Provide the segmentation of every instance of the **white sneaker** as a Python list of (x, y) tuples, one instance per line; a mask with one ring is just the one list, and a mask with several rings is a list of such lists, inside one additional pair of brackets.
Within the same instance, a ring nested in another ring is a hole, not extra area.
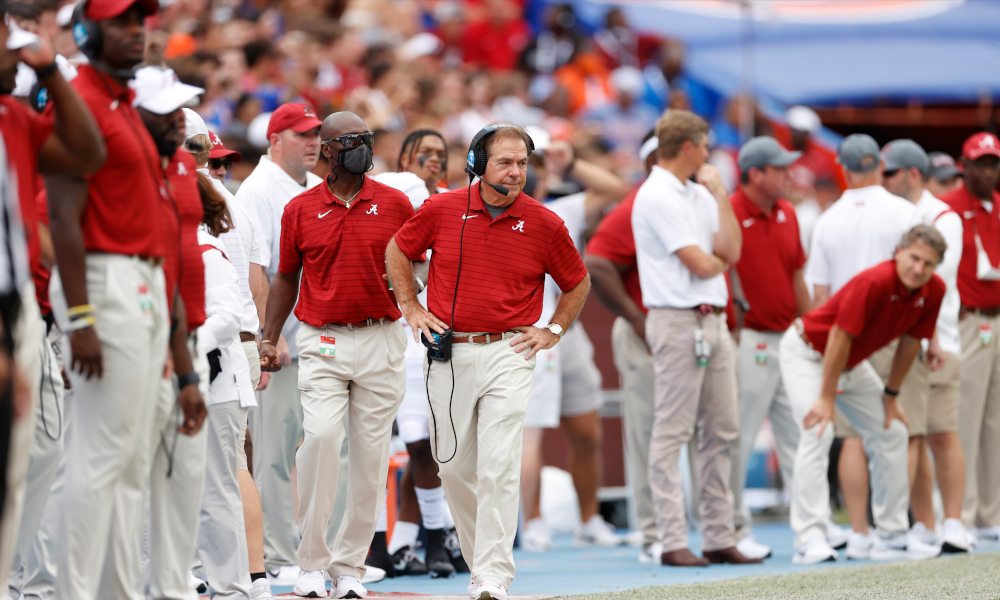
[(822, 562), (827, 562), (836, 561), (838, 557), (837, 551), (833, 549), (825, 539), (814, 539), (795, 549), (795, 553), (792, 558), (793, 564), (814, 564)]
[(320, 570), (318, 571), (300, 571), (293, 590), (294, 595), (302, 597), (321, 598), (329, 597), (326, 588), (326, 580), (325, 571)]
[(336, 581), (333, 597), (339, 599), (352, 599), (367, 598), (368, 592), (357, 577), (351, 576), (339, 576)]
[(846, 545), (846, 558), (853, 560), (865, 560), (872, 558), (871, 553), (875, 537), (876, 537), (872, 531), (867, 534), (852, 531), (849, 535)]
[(827, 525), (826, 530), (827, 541), (830, 546), (837, 550), (844, 548), (847, 544), (852, 529), (845, 528), (831, 523)]
[(273, 585), (296, 585), (300, 572), (300, 568), (296, 565), (285, 565), (274, 571), (268, 571), (267, 576), (269, 583)]
[(907, 549), (907, 534), (900, 534), (889, 539), (885, 539), (873, 533), (869, 534), (873, 539), (870, 552), (870, 558), (877, 561), (904, 560), (908, 558)]
[(536, 518), (526, 522), (523, 534), (521, 538), (521, 549), (530, 552), (541, 552), (548, 551), (551, 547), (551, 534), (549, 529), (542, 518)]
[(253, 582), (250, 591), (250, 600), (273, 600), (273, 597), (271, 589), (266, 579), (258, 579)]
[(926, 527), (922, 522), (915, 522), (907, 534), (916, 540), (929, 545), (939, 545), (937, 535)]
[(936, 536), (931, 532), (927, 530), (923, 523), (917, 522), (905, 536), (907, 560), (923, 560), (938, 557), (941, 553), (941, 546), (937, 544)]
[(365, 565), (366, 571), (360, 582), (363, 584), (369, 584), (381, 581), (386, 578), (387, 574), (385, 570), (374, 566)]
[(193, 574), (189, 572), (189, 585), (200, 595), (204, 594), (208, 592), (208, 587), (206, 582), (200, 579)]
[(756, 542), (752, 536), (747, 536), (735, 545), (737, 550), (745, 556), (754, 559), (763, 559), (772, 556), (772, 550), (769, 546)]
[(617, 546), (623, 544), (623, 539), (621, 535), (616, 534), (613, 526), (605, 521), (599, 514), (595, 514), (588, 521), (578, 528), (574, 541), (574, 546)]
[(468, 597), (469, 595), (470, 600), (476, 600), (475, 593), (478, 588), (478, 585), (473, 575), (470, 575), (470, 581), (468, 585), (467, 591)]
[(474, 593), (473, 600), (507, 600), (507, 592), (506, 588), (497, 582), (490, 580), (485, 580), (479, 585)]
[(663, 547), (661, 542), (655, 542), (643, 550), (638, 559), (640, 563), (649, 564), (660, 564), (662, 559)]
[(975, 528), (974, 532), (979, 542), (984, 543), (995, 543), (1000, 541), (1000, 526), (994, 526), (992, 527), (979, 527)]

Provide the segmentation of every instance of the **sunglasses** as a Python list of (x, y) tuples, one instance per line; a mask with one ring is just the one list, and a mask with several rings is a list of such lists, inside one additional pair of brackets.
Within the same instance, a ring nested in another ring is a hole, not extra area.
[(220, 167), (224, 167), (227, 172), (231, 169), (233, 162), (232, 160), (220, 159), (209, 159), (210, 166), (212, 170), (216, 170), (220, 168)]
[(897, 170), (885, 170), (883, 173), (883, 177), (886, 178), (891, 178), (895, 176), (899, 171), (899, 169), (895, 169)]
[(363, 143), (372, 148), (374, 144), (374, 132), (366, 132), (359, 134), (349, 134), (325, 140), (321, 143), (328, 144), (334, 141), (338, 142), (346, 149), (352, 149), (359, 146)]

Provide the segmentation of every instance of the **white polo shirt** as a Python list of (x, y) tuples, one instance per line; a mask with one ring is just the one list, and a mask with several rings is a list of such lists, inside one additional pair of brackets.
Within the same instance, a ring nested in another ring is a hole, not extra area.
[(831, 296), (861, 271), (893, 257), (895, 249), (904, 233), (919, 222), (914, 205), (908, 201), (890, 193), (878, 185), (845, 191), (841, 197), (818, 218), (814, 231), (804, 278), (810, 287), (815, 285), (830, 286)]
[(935, 271), (946, 283), (946, 292), (941, 306), (937, 323), (937, 333), (940, 346), (946, 352), (961, 355), (961, 345), (958, 320), (960, 300), (957, 284), (958, 270), (962, 255), (963, 245), (963, 226), (961, 217), (945, 203), (932, 195), (929, 191), (925, 190), (915, 207), (918, 217), (924, 224), (935, 227), (943, 236), (947, 244), (947, 249), (942, 261)]
[[(574, 244), (582, 256), (584, 245), (584, 234), (587, 228), (586, 219), (586, 192), (581, 192), (543, 202), (543, 205), (562, 219)], [(561, 293), (558, 286), (550, 275), (546, 275), (543, 299), (543, 307), (540, 319), (536, 324), (537, 327), (546, 327), (550, 322)]]
[(673, 173), (655, 165), (650, 175), (640, 188), (636, 196), (631, 217), (636, 248), (639, 274), (644, 305), (648, 308), (692, 308), (702, 304), (724, 307), (728, 301), (728, 291), (723, 274), (705, 279), (694, 276), (676, 255), (677, 250), (690, 246), (697, 246), (707, 254), (714, 254), (713, 237), (720, 225), (717, 201), (705, 186), (687, 181), (681, 182)]
[[(299, 184), (267, 156), (262, 156), (257, 166), (241, 185), (235, 196), (238, 201), (255, 212), (260, 226), (261, 250), (261, 264), (264, 268), (269, 280), (273, 279), (278, 267), (280, 252), (280, 238), (281, 218), (285, 207), (293, 197), (323, 182), (321, 178), (308, 172), (305, 187)], [(283, 327), (282, 332), (288, 344), (292, 358), (298, 358), (295, 337), (300, 323), (292, 312)]]
[(198, 169), (198, 173), (208, 177), (214, 188), (225, 200), (233, 221), (233, 228), (219, 236), (226, 249), (226, 256), (236, 269), (243, 307), (241, 322), (241, 331), (257, 334), (261, 328), (249, 281), (249, 277), (251, 265), (257, 266), (261, 265), (261, 242), (255, 214), (235, 199), (222, 182), (210, 176), (208, 169)]

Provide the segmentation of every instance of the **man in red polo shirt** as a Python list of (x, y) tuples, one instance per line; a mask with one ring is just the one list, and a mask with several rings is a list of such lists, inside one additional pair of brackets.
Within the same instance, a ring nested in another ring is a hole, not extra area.
[[(877, 532), (870, 555), (874, 560), (931, 558), (941, 551), (926, 544), (910, 547), (906, 534), (908, 530), (907, 423), (896, 399), (901, 383), (920, 349), (920, 340), (932, 337), (945, 289), (944, 281), (933, 273), (948, 246), (935, 228), (920, 224), (904, 234), (891, 261), (883, 262), (856, 275), (824, 304), (801, 318), (783, 335), (779, 351), (781, 375), (796, 419), (803, 423), (795, 461), (790, 523), (796, 537), (793, 563), (806, 564), (836, 560), (837, 553), (826, 540), (826, 526), (830, 518), (828, 480), (829, 450), (834, 438), (832, 423), (835, 405), (860, 434), (869, 455), (872, 475), (872, 505)], [(896, 338), (900, 338), (889, 377), (885, 386), (866, 358)]]
[[(385, 279), (385, 247), (414, 210), (405, 194), (363, 175), (371, 169), (374, 135), (356, 114), (341, 111), (327, 117), (320, 130), (322, 153), (332, 168), (326, 182), (294, 197), (284, 209), (281, 226), (280, 263), (270, 289), (261, 346), (261, 368), (267, 371), (281, 370), (275, 343), (293, 306), (302, 325), (295, 339), (299, 353), (299, 385), (304, 416), (304, 440), (296, 455), (299, 506), (298, 521), (302, 537), (296, 557), (301, 570), (294, 592), (301, 596), (326, 596), (325, 570), (335, 582), (333, 598), (368, 596), (360, 581), (383, 502), (386, 484), (392, 423), (403, 397), (406, 383), (404, 356), (406, 341), (394, 295)], [(340, 452), (345, 433), (344, 416), (348, 416), (349, 469), (348, 508), (333, 549), (327, 546), (326, 535), (336, 498)]]
[[(91, 62), (81, 66), (73, 85), (93, 114), (107, 147), (108, 162), (80, 183), (81, 193), (49, 197), (50, 215), (58, 265), (49, 287), (53, 310), (60, 328), (69, 335), (70, 379), (75, 396), (68, 419), (73, 422), (74, 434), (67, 440), (64, 484), (58, 530), (56, 597), (69, 600), (103, 597), (141, 596), (139, 545), (147, 479), (149, 446), (160, 441), (151, 429), (166, 357), (171, 324), (162, 261), (168, 250), (164, 225), (177, 218), (171, 207), (158, 149), (132, 104), (133, 94), (125, 84), (143, 58), (145, 37), (144, 20), (158, 9), (155, 0), (87, 1), (76, 6), (76, 43)], [(196, 386), (184, 394), (200, 398), (190, 360), (175, 352), (174, 365), (181, 388)], [(186, 413), (181, 432), (194, 433), (200, 428), (199, 414)]]
[[(553, 347), (577, 317), (589, 290), (589, 277), (562, 219), (523, 193), (531, 139), (522, 127), (511, 125), (492, 125), (477, 134), (470, 149), (467, 171), (482, 174), (479, 184), (430, 197), (395, 236), (387, 249), (389, 276), (392, 281), (411, 281), (412, 263), (433, 247), (430, 267), (428, 310), (421, 306), (411, 285), (397, 287), (397, 298), (416, 339), (452, 331), (449, 364), (429, 364), (425, 369), (432, 420), (432, 445), (446, 495), (454, 512), (463, 555), (471, 566), (469, 596), (484, 600), (504, 600), (514, 574), (512, 550), (517, 524), (523, 419), (532, 383), (536, 352)], [(545, 274), (549, 272), (562, 291), (549, 328), (540, 329), (531, 325), (540, 319)]]
[(810, 301), (803, 270), (806, 261), (794, 208), (784, 197), (789, 185), (788, 168), (802, 153), (785, 151), (774, 138), (763, 136), (749, 140), (740, 150), (737, 161), (741, 174), (741, 184), (731, 197), (734, 212), (743, 232), (743, 251), (735, 270), (748, 311), (742, 316), (737, 363), (739, 390), (741, 459), (735, 470), (734, 484), (736, 533), (741, 540), (740, 551), (749, 556), (762, 556), (771, 553), (769, 548), (752, 542), (752, 521), (749, 508), (742, 498), (748, 462), (765, 416), (769, 419), (774, 435), (783, 482), (791, 490), (793, 467), (799, 432), (779, 370), (777, 351), (781, 337), (796, 318), (808, 310)]
[(962, 384), (959, 411), (958, 432), (966, 459), (966, 483), (962, 519), (967, 528), (975, 527), (978, 535), (985, 540), (996, 541), (1000, 538), (1000, 394), (996, 391), (1000, 382), (1000, 353), (996, 337), (1000, 332), (1000, 196), (996, 190), (1000, 177), (1000, 140), (991, 133), (982, 132), (973, 135), (964, 142), (961, 161), (964, 168), (965, 185), (941, 198), (963, 219), (963, 250), (958, 272), (958, 287), (961, 303), (959, 328), (962, 347)]

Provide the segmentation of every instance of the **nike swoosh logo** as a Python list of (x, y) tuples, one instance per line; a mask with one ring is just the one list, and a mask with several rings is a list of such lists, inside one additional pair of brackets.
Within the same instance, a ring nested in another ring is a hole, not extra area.
[(463, 215), (462, 218), (464, 220), (476, 217), (480, 215)]
[(745, 227), (750, 227), (755, 221), (755, 219), (751, 218), (744, 220), (742, 224)]
[(329, 214), (331, 211), (332, 213), (332, 209), (324, 213), (322, 213), (318, 215), (318, 218), (322, 218)]

